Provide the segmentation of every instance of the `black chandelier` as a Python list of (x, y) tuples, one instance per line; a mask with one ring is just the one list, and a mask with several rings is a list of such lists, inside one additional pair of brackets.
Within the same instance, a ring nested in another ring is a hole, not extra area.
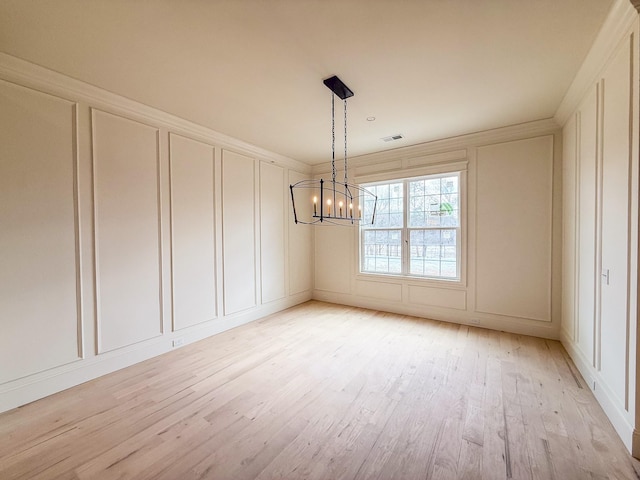
[[(331, 163), (332, 177), (330, 181), (326, 181), (322, 178), (303, 180), (290, 186), (291, 197), (295, 224), (346, 225), (354, 225), (360, 222), (371, 224), (374, 222), (377, 202), (377, 196), (361, 186), (348, 183), (347, 154), (347, 99), (355, 94), (336, 76), (323, 80), (323, 83), (332, 91), (331, 100), (332, 140), (332, 156)], [(335, 151), (335, 95), (344, 101), (344, 177), (343, 182), (336, 181)]]

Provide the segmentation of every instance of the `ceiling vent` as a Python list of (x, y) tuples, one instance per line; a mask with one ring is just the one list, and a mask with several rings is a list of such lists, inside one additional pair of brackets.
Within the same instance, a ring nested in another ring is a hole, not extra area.
[(386, 142), (396, 141), (404, 138), (402, 134), (395, 134), (397, 135), (386, 136), (388, 137), (383, 137), (382, 140)]

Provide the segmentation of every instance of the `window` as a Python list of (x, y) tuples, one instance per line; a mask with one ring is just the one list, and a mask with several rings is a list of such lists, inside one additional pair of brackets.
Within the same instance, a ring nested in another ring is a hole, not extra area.
[[(460, 173), (456, 172), (388, 182), (362, 185), (378, 196), (374, 225), (360, 225), (360, 270), (364, 273), (403, 275), (450, 280), (460, 280), (461, 237), (460, 232), (461, 219), (460, 212)], [(373, 200), (365, 200), (364, 206), (365, 216), (373, 213)]]

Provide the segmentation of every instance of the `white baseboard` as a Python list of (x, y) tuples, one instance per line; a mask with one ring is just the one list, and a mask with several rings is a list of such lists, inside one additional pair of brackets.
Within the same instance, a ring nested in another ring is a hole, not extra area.
[(536, 321), (454, 309), (424, 306), (379, 300), (368, 297), (317, 290), (313, 291), (313, 299), (326, 302), (384, 311), (388, 312), (425, 318), (452, 323), (468, 325), (477, 327), (523, 335), (527, 335), (556, 340), (559, 339), (557, 326), (549, 322)]
[(250, 310), (234, 315), (216, 319), (182, 330), (168, 333), (150, 340), (100, 355), (92, 356), (69, 364), (5, 383), (0, 386), (0, 412), (7, 411), (107, 374), (168, 352), (174, 349), (173, 341), (178, 338), (186, 345), (264, 317), (312, 299), (311, 292), (305, 292), (256, 307)]
[[(624, 407), (610, 389), (605, 378), (594, 368), (570, 339), (566, 336), (566, 332), (561, 331), (561, 341), (564, 347), (567, 351), (580, 372), (585, 379), (592, 379), (594, 382), (587, 381), (591, 390), (628, 450), (631, 453), (633, 449), (634, 439), (639, 434), (634, 431), (633, 422), (629, 414)], [(638, 437), (635, 441), (638, 446)]]

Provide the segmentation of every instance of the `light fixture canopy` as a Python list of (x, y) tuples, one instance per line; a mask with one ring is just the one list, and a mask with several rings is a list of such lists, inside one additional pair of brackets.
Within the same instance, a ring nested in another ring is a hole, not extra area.
[[(322, 178), (303, 180), (290, 185), (290, 191), (295, 224), (336, 225), (355, 225), (360, 222), (374, 224), (377, 203), (377, 196), (368, 190), (358, 185), (349, 183), (348, 179), (347, 152), (347, 99), (355, 94), (336, 75), (322, 81), (331, 91), (332, 157), (331, 162), (332, 178), (326, 181)], [(342, 182), (336, 180), (335, 151), (335, 95), (343, 100), (344, 110), (344, 178)]]

